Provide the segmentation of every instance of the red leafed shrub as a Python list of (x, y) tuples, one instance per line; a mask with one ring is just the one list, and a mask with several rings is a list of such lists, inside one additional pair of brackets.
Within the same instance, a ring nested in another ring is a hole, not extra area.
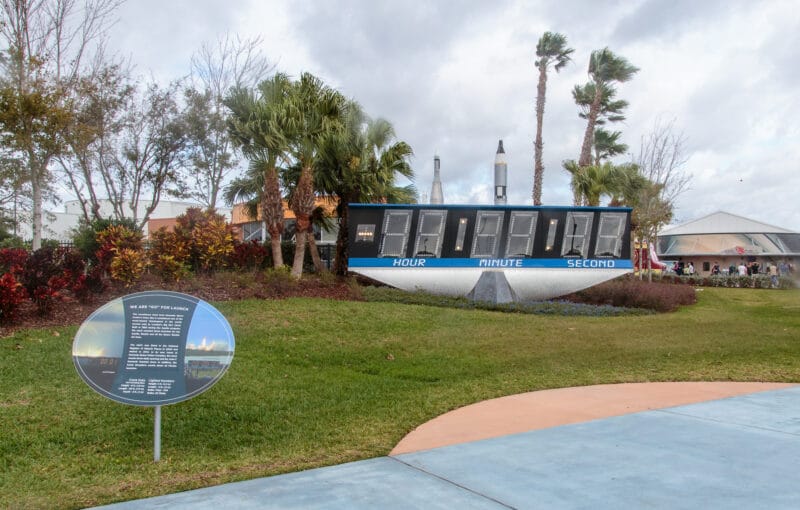
[(69, 279), (64, 275), (63, 262), (64, 255), (66, 250), (49, 246), (45, 246), (31, 253), (24, 266), (21, 273), (21, 281), (30, 297), (36, 305), (38, 312), (43, 315), (48, 313), (52, 308), (54, 300), (60, 297), (60, 291), (68, 285)]
[(675, 311), (679, 306), (693, 304), (697, 301), (694, 287), (687, 285), (674, 285), (655, 282), (651, 283), (634, 278), (624, 277), (600, 284), (563, 297), (568, 300), (574, 302), (598, 305), (607, 305), (634, 308), (641, 308), (664, 312)]
[(86, 264), (83, 258), (77, 250), (71, 249), (61, 249), (60, 254), (61, 259), (60, 262), (64, 275), (69, 281), (71, 283), (85, 274)]
[(32, 253), (25, 262), (20, 271), (20, 282), (25, 287), (27, 294), (35, 304), (39, 313), (44, 315), (50, 312), (56, 300), (64, 298), (64, 290), (69, 290), (78, 299), (84, 302), (88, 300), (92, 288), (88, 286), (88, 279), (85, 273), (85, 262), (77, 251), (69, 248), (55, 248), (47, 246)]
[(93, 266), (87, 273), (83, 282), (90, 292), (97, 294), (101, 294), (105, 291), (107, 286), (105, 281), (103, 278), (103, 269), (99, 266)]
[(24, 287), (15, 278), (12, 272), (7, 272), (0, 277), (0, 323), (6, 323), (14, 319), (20, 306), (27, 297), (27, 293)]
[(232, 253), (229, 258), (231, 266), (237, 269), (257, 269), (262, 268), (265, 261), (269, 253), (265, 247), (256, 241), (245, 242), (247, 243), (236, 242)]
[(0, 272), (4, 273), (8, 272), (19, 273), (27, 260), (29, 255), (27, 250), (20, 248), (5, 248), (0, 250)]

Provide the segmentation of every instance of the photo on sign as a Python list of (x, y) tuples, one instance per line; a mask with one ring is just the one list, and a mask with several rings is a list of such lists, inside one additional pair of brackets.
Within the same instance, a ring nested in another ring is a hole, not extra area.
[(110, 392), (118, 372), (123, 353), (125, 342), (125, 328), (124, 307), (122, 299), (116, 299), (98, 310), (81, 326), (73, 346), (73, 357), (84, 375), (100, 389)]

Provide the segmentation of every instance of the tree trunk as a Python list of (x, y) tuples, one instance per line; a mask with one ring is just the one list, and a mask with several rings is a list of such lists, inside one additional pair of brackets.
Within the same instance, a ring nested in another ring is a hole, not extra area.
[(303, 265), (305, 253), (307, 237), (306, 238), (305, 232), (300, 231), (296, 231), (295, 236), (295, 250), (291, 274), (294, 278), (299, 279), (301, 278), (303, 270)]
[(590, 109), (587, 121), (587, 125), (582, 146), (580, 157), (578, 163), (579, 167), (583, 167), (590, 166), (592, 161), (592, 149), (594, 137), (594, 131), (601, 104), (602, 96), (602, 85), (596, 82), (595, 91), (595, 96)]
[(267, 227), (270, 237), (273, 260), (273, 267), (277, 269), (284, 265), (281, 243), (280, 239), (284, 229), (283, 206), (278, 177), (276, 168), (269, 168), (265, 170), (264, 183), (264, 193), (262, 194), (261, 209), (262, 215)]
[(314, 236), (313, 229), (310, 229), (306, 232), (308, 247), (316, 272), (319, 273), (326, 272), (327, 268), (323, 264), (320, 257), (318, 248), (316, 244)]
[(311, 224), (310, 218), (314, 208), (314, 195), (312, 169), (308, 166), (304, 166), (301, 172), (292, 202), (292, 208), (296, 217), (295, 241), (296, 240), (294, 259), (291, 273), (294, 277), (299, 279), (302, 275), (304, 258), (307, 238), (305, 234), (309, 229)]
[(639, 246), (639, 279), (643, 281), (644, 267), (644, 258), (645, 254), (643, 241), (644, 240), (640, 239)]
[(337, 236), (335, 262), (334, 265), (334, 273), (338, 276), (346, 276), (348, 271), (349, 259), (349, 231), (349, 206), (345, 203), (340, 205), (338, 212), (339, 220), (339, 231)]
[(32, 250), (38, 250), (42, 244), (42, 230), (43, 226), (42, 217), (42, 184), (40, 181), (40, 173), (38, 168), (36, 168), (36, 162), (32, 159), (30, 163), (31, 167), (32, 180), (31, 178), (32, 194)]
[(274, 235), (270, 230), (270, 241), (273, 260), (273, 267), (277, 269), (282, 267), (284, 264), (283, 258), (281, 241), (280, 234)]
[(546, 88), (547, 75), (546, 74), (546, 66), (540, 64), (539, 69), (539, 79), (537, 89), (536, 114), (536, 135), (534, 145), (535, 159), (534, 180), (532, 197), (534, 205), (541, 205), (541, 197), (543, 182), (543, 174), (544, 170), (542, 157), (543, 147), (542, 135)]

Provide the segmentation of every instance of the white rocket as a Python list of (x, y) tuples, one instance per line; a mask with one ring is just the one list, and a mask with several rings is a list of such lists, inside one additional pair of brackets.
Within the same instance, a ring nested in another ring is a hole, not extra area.
[(434, 178), (433, 180), (430, 198), (430, 204), (444, 204), (442, 185), (440, 174), (440, 160), (438, 155), (434, 155)]
[(503, 146), (503, 141), (499, 140), (498, 148), (496, 153), (494, 165), (494, 205), (506, 205), (507, 201), (507, 165), (505, 157), (505, 152)]

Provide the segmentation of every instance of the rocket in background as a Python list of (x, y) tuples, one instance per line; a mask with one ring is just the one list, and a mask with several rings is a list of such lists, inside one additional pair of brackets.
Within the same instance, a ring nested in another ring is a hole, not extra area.
[(494, 205), (507, 205), (507, 165), (505, 157), (505, 152), (503, 146), (503, 141), (499, 140), (498, 148), (496, 153), (494, 165)]
[(440, 160), (438, 155), (434, 155), (434, 177), (431, 190), (430, 200), (430, 204), (444, 204), (442, 185), (440, 174)]

